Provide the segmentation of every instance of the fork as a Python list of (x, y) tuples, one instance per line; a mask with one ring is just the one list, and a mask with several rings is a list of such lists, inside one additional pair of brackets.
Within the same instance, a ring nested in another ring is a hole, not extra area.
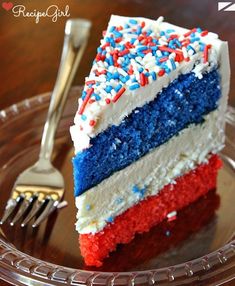
[(65, 29), (65, 35), (60, 65), (55, 85), (51, 97), (47, 118), (43, 131), (39, 156), (38, 161), (32, 166), (23, 171), (18, 177), (13, 187), (10, 198), (7, 203), (0, 224), (3, 224), (8, 218), (13, 217), (10, 223), (13, 226), (17, 222), (22, 219), (21, 227), (25, 227), (34, 217), (35, 220), (31, 227), (36, 227), (52, 213), (58, 207), (62, 200), (64, 193), (64, 180), (62, 174), (51, 164), (51, 157), (53, 149), (56, 130), (66, 101), (69, 89), (70, 88), (87, 43), (88, 38), (91, 25), (89, 21), (81, 19), (71, 19), (66, 22)]

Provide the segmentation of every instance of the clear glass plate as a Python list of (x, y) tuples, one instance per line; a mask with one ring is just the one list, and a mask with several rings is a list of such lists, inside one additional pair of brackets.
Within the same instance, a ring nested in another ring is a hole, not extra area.
[[(72, 123), (77, 106), (77, 99), (82, 87), (75, 87), (71, 91), (57, 135), (53, 159), (55, 166), (61, 170), (66, 182), (66, 189), (65, 198), (68, 202), (68, 206), (53, 215), (37, 229), (33, 229), (30, 225), (23, 230), (18, 224), (14, 228), (6, 224), (0, 229), (0, 278), (17, 285), (143, 285), (220, 285), (235, 278), (235, 151), (235, 110), (229, 106), (226, 116), (227, 121), (226, 132), (226, 146), (221, 154), (225, 165), (219, 173), (217, 191), (211, 193), (201, 200), (179, 212), (177, 220), (171, 222), (165, 221), (147, 234), (138, 235), (133, 242), (126, 246), (122, 246), (106, 260), (103, 267), (99, 269), (89, 268), (85, 266), (81, 257), (77, 240), (77, 234), (74, 229), (76, 211), (73, 198), (72, 163), (73, 149), (69, 133), (69, 127)], [(50, 94), (44, 94), (22, 102), (0, 112), (0, 216), (3, 211), (14, 182), (18, 174), (36, 160), (38, 153), (43, 124), (45, 120)]]

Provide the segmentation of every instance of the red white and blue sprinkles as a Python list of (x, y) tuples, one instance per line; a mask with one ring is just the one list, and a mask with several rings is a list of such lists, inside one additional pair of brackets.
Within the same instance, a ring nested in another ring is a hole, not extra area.
[[(97, 52), (90, 75), (86, 80), (78, 112), (83, 122), (88, 124), (92, 129), (97, 123), (97, 119), (94, 112), (93, 117), (86, 115), (86, 109), (88, 105), (92, 107), (92, 104), (102, 102), (102, 106), (114, 104), (128, 91), (130, 92), (145, 86), (177, 69), (180, 63), (185, 62), (189, 62), (191, 57), (201, 51), (203, 59), (202, 62), (207, 63), (211, 45), (203, 43), (202, 38), (208, 34), (208, 31), (203, 31), (199, 28), (195, 28), (183, 34), (179, 34), (173, 29), (160, 30), (158, 27), (163, 20), (161, 16), (156, 22), (155, 28), (145, 21), (137, 18), (128, 18), (125, 24), (118, 26), (111, 26), (108, 30), (103, 33), (104, 37), (101, 41), (101, 45), (98, 47)], [(83, 130), (82, 123), (79, 130)]]

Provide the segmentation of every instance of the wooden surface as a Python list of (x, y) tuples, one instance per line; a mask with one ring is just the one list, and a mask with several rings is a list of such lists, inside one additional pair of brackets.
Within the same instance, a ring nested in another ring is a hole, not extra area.
[[(6, 11), (0, 6), (0, 77), (1, 81), (0, 92), (0, 110), (25, 98), (30, 97), (43, 92), (50, 91), (53, 87), (59, 63), (63, 38), (63, 33), (65, 22), (67, 18), (60, 18), (56, 23), (52, 23), (50, 18), (42, 18), (38, 25), (33, 18), (14, 17), (11, 11)], [(230, 49), (231, 69), (234, 70), (235, 64), (235, 12), (217, 12), (217, 1), (213, 0), (170, 0), (166, 2), (165, 0), (117, 0), (113, 1), (107, 0), (47, 0), (41, 1), (37, 0), (31, 1), (17, 0), (13, 3), (25, 5), (28, 10), (44, 10), (49, 6), (53, 4), (57, 5), (62, 9), (69, 4), (71, 17), (81, 17), (86, 18), (92, 21), (93, 25), (88, 47), (77, 74), (74, 84), (83, 84), (85, 75), (87, 75), (96, 52), (96, 48), (99, 42), (102, 30), (105, 29), (109, 18), (111, 14), (149, 17), (155, 19), (162, 14), (167, 21), (190, 28), (199, 26), (218, 33), (221, 38), (229, 42)], [(231, 81), (230, 104), (235, 105), (235, 79)]]
[[(67, 18), (60, 18), (56, 23), (52, 23), (51, 18), (42, 18), (37, 25), (34, 18), (14, 17), (11, 11), (6, 11), (0, 6), (0, 77), (1, 81), (0, 88), (0, 110), (24, 99), (45, 92), (50, 91), (53, 87), (56, 76), (60, 58), (63, 39), (63, 33), (65, 22)], [(235, 12), (217, 12), (217, 1), (213, 0), (128, 0), (55, 0), (31, 1), (19, 0), (14, 0), (14, 5), (18, 4), (25, 5), (28, 11), (36, 10), (44, 10), (51, 5), (57, 5), (62, 9), (68, 4), (71, 17), (80, 17), (90, 19), (93, 25), (87, 49), (77, 74), (74, 84), (83, 84), (84, 80), (84, 76), (88, 73), (93, 59), (96, 53), (96, 49), (102, 32), (106, 27), (109, 18), (111, 14), (116, 14), (130, 16), (140, 16), (149, 17), (155, 19), (161, 15), (168, 21), (172, 23), (190, 28), (199, 27), (218, 33), (222, 39), (229, 42), (231, 67), (232, 76), (234, 72), (235, 62)], [(229, 103), (235, 107), (235, 80), (232, 78)], [(0, 282), (0, 286), (9, 285), (3, 282)]]

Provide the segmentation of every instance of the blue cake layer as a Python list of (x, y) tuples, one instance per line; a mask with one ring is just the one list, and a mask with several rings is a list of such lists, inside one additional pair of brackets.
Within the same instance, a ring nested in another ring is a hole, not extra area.
[(182, 75), (161, 92), (154, 100), (140, 108), (136, 108), (130, 115), (123, 120), (119, 126), (111, 126), (91, 140), (91, 147), (77, 154), (73, 160), (75, 188), (75, 196), (78, 196), (88, 189), (96, 185), (116, 171), (124, 168), (140, 158), (153, 149), (167, 141), (173, 136), (177, 135), (180, 131), (192, 123), (199, 124), (203, 122), (203, 115), (207, 114), (217, 108), (217, 103), (221, 93), (220, 88), (220, 81), (218, 72), (215, 70), (204, 75), (202, 79), (198, 79), (193, 73)]

